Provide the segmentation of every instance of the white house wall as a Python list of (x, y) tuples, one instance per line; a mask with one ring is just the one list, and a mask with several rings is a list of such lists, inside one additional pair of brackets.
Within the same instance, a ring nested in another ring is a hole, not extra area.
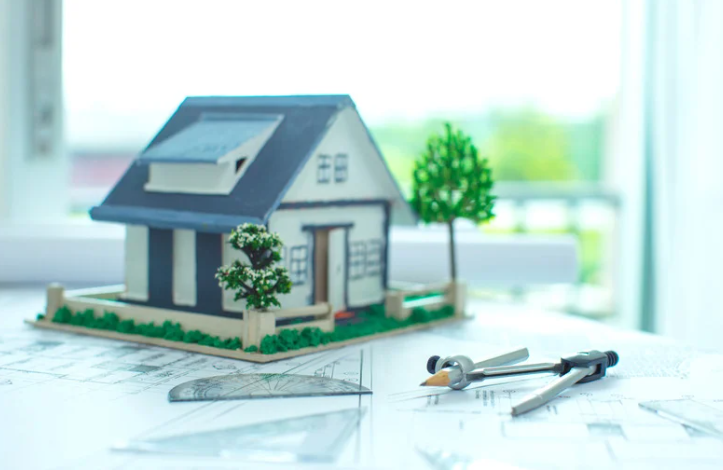
[[(335, 120), (298, 176), (283, 198), (282, 203), (358, 199), (377, 199), (396, 200), (399, 196), (394, 182), (386, 169), (366, 131), (363, 123), (354, 109), (348, 108), (339, 112)], [(348, 163), (347, 180), (343, 182), (335, 182), (334, 160), (337, 154), (346, 154)], [(318, 178), (318, 170), (320, 155), (327, 155), (331, 157), (330, 177), (328, 183), (319, 183)]]
[(230, 163), (187, 164), (181, 163), (150, 163), (149, 168), (149, 180), (144, 186), (144, 191), (157, 192), (194, 194), (227, 194), (235, 181), (234, 165)]
[[(357, 243), (377, 247), (379, 251), (379, 259), (383, 264), (385, 236), (384, 225), (384, 207), (380, 204), (365, 206), (355, 206), (278, 210), (269, 219), (269, 230), (280, 235), (285, 244), (282, 263), (285, 267), (290, 268), (289, 258), (294, 247), (307, 246), (306, 281), (293, 286), (291, 293), (280, 296), (279, 300), (284, 308), (291, 308), (309, 305), (313, 302), (313, 231), (303, 230), (303, 226), (316, 225), (353, 224), (349, 231), (349, 244)], [(383, 277), (384, 267), (382, 263), (376, 268), (368, 269), (375, 274), (366, 274), (366, 268), (363, 275), (357, 279), (350, 278), (348, 282), (348, 299), (350, 308), (359, 307), (382, 302), (384, 298)], [(348, 272), (353, 268), (349, 265)]]

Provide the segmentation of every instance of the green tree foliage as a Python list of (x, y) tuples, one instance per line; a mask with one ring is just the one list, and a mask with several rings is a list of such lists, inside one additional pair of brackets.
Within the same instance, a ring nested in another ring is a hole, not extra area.
[(454, 230), (454, 221), (459, 218), (465, 218), (477, 223), (483, 223), (494, 217), (493, 208), (495, 197), (490, 194), (493, 183), (491, 172), (486, 159), (481, 159), (476, 148), (469, 137), (460, 130), (453, 130), (451, 123), (446, 123), (444, 134), (429, 136), (425, 150), (414, 166), (411, 205), (425, 223), (442, 223), (447, 224), (450, 236), (450, 256), (451, 278), (456, 280), (456, 264)]
[(577, 179), (577, 169), (571, 157), (571, 139), (574, 134), (571, 129), (555, 118), (530, 110), (519, 110), (514, 112), (494, 115), (491, 119), (492, 131), (485, 141), (484, 150), (494, 164), (496, 177), (500, 180), (509, 181), (565, 181)]
[[(569, 119), (547, 114), (531, 108), (507, 108), (489, 113), (454, 119), (453, 125), (466, 129), (474, 141), (479, 143), (480, 154), (485, 155), (494, 169), (495, 181), (570, 181), (575, 180), (596, 181), (600, 179), (605, 137), (605, 115), (601, 113), (579, 119)], [(415, 121), (387, 122), (372, 127), (372, 132), (382, 151), (390, 169), (407, 195), (411, 195), (412, 176), (414, 157), (423, 151), (426, 137), (444, 124), (435, 118)]]
[(244, 224), (233, 230), (229, 238), (229, 242), (232, 247), (243, 252), (250, 262), (236, 260), (230, 265), (223, 266), (218, 269), (216, 276), (222, 288), (235, 291), (235, 300), (245, 299), (247, 308), (267, 309), (272, 306), (281, 306), (275, 295), (290, 292), (291, 282), (286, 268), (272, 266), (281, 259), (280, 250), (283, 245), (279, 236), (273, 233), (268, 233), (264, 225)]

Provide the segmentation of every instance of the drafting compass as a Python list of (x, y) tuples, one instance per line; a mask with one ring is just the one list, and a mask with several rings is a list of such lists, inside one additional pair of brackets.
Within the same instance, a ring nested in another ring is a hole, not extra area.
[[(425, 386), (448, 386), (455, 389), (461, 389), (473, 382), (480, 382), (488, 379), (508, 377), (541, 373), (552, 373), (559, 374), (559, 378), (524, 398), (521, 402), (512, 407), (511, 413), (515, 416), (525, 413), (550, 401), (564, 390), (577, 383), (583, 383), (597, 380), (605, 376), (607, 368), (615, 366), (619, 359), (618, 353), (611, 351), (603, 352), (592, 350), (561, 359), (557, 362), (500, 366), (494, 367), (489, 365), (469, 371), (469, 365), (460, 367), (456, 363), (451, 367), (445, 368), (446, 362), (440, 363), (437, 356), (432, 357), (428, 362), (428, 372), (435, 374), (420, 385)], [(435, 364), (434, 371), (430, 366), (430, 362)]]
[(517, 364), (529, 358), (529, 353), (527, 348), (519, 348), (505, 353), (494, 356), (479, 362), (475, 363), (467, 356), (460, 355), (443, 358), (439, 356), (434, 356), (430, 357), (427, 363), (427, 369), (430, 374), (439, 374), (444, 376), (448, 381), (445, 385), (457, 390), (461, 390), (470, 384), (467, 375), (477, 369), (488, 367)]

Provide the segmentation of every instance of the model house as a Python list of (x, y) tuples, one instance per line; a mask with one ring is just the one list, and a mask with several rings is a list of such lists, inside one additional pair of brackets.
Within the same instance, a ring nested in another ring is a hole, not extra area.
[(218, 267), (244, 255), (225, 243), (231, 230), (242, 223), (266, 224), (269, 230), (280, 235), (285, 244), (281, 264), (287, 267), (294, 285), (290, 294), (279, 297), (284, 309), (324, 302), (332, 303), (335, 311), (352, 310), (383, 302), (387, 281), (388, 236), (390, 223), (412, 224), (416, 220), (349, 96), (239, 97), (187, 97), (102, 203), (91, 211), (92, 219), (126, 225), (126, 290), (122, 296), (125, 301), (162, 308), (241, 318), (246, 302), (234, 302), (232, 293), (221, 290), (214, 276)]

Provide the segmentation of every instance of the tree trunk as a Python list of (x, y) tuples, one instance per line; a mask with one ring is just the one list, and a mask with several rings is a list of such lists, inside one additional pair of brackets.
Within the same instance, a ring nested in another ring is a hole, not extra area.
[(454, 218), (448, 222), (449, 238), (449, 245), (450, 267), (450, 273), (452, 281), (456, 281), (457, 276), (456, 259), (456, 247), (454, 233), (454, 229), (453, 225), (454, 223)]

